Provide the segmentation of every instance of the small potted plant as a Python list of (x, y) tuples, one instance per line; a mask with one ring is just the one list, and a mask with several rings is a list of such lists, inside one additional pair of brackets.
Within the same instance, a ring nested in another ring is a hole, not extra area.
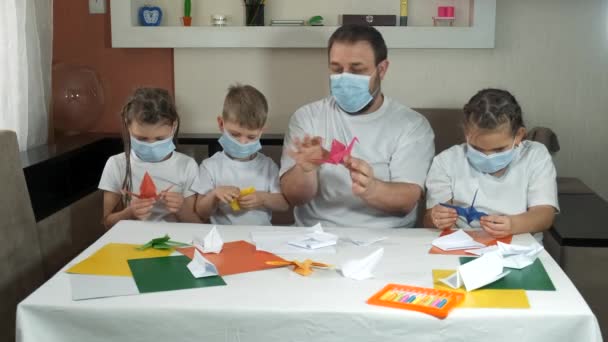
[(192, 21), (191, 12), (191, 0), (184, 0), (184, 15), (182, 19), (183, 21), (183, 25), (186, 26), (191, 26)]

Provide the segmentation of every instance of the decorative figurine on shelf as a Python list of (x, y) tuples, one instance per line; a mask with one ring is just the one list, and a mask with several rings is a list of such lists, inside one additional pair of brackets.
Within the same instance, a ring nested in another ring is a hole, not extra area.
[(186, 26), (191, 26), (192, 21), (191, 12), (191, 0), (184, 0), (184, 15), (182, 19), (183, 21), (183, 25)]
[(439, 6), (437, 12), (437, 16), (433, 17), (433, 25), (436, 26), (438, 22), (447, 22), (452, 27), (455, 19), (455, 7), (453, 6)]
[(399, 26), (407, 26), (408, 16), (408, 1), (406, 0), (400, 0), (400, 22)]
[(163, 13), (160, 7), (156, 6), (145, 5), (139, 8), (139, 21), (141, 26), (160, 26), (162, 21), (162, 17)]
[(321, 16), (319, 15), (311, 17), (308, 21), (308, 24), (311, 26), (322, 26), (324, 25), (323, 20), (325, 19)]

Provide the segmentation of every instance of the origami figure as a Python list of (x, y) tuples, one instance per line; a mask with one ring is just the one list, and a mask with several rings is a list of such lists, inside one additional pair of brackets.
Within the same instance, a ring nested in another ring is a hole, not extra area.
[(441, 203), (442, 206), (455, 209), (458, 215), (466, 219), (468, 224), (476, 220), (479, 221), (481, 217), (489, 215), (485, 213), (478, 211), (474, 206), (478, 190), (475, 193), (472, 203), (470, 207), (462, 207), (448, 204), (444, 203)]
[(138, 247), (137, 250), (145, 250), (149, 248), (160, 249), (170, 249), (176, 247), (181, 247), (190, 246), (189, 244), (181, 243), (182, 242), (171, 241), (169, 235), (165, 235), (164, 237), (156, 238), (151, 240), (147, 243)]
[(269, 265), (280, 266), (287, 266), (294, 265), (293, 271), (303, 276), (307, 276), (313, 273), (312, 267), (323, 268), (330, 268), (331, 265), (323, 263), (313, 261), (309, 259), (304, 260), (306, 261), (301, 262), (297, 260), (289, 261), (268, 261), (265, 263)]
[(141, 199), (159, 199), (161, 194), (164, 192), (167, 192), (174, 186), (172, 185), (160, 193), (155, 192), (157, 191), (156, 186), (150, 175), (146, 172), (140, 185), (140, 193), (136, 194), (131, 192), (126, 192), (130, 195)]
[(342, 143), (334, 139), (332, 142), (331, 151), (330, 149), (329, 155), (326, 159), (322, 161), (323, 163), (338, 164), (343, 163), (345, 156), (350, 156), (355, 142), (358, 142), (358, 138), (354, 137), (348, 146), (346, 146)]
[[(250, 187), (240, 190), (240, 197), (242, 197), (250, 194), (255, 193), (256, 189), (253, 187)], [(237, 197), (237, 199), (232, 200), (230, 203), (230, 205), (233, 211), (239, 211), (241, 210)]]

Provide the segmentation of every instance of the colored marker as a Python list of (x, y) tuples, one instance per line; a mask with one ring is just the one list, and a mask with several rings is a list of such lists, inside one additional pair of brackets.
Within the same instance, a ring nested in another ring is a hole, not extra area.
[(390, 290), (388, 291), (380, 297), (380, 300), (387, 300), (388, 296), (389, 297), (394, 293), (392, 292), (394, 291)]
[(400, 301), (400, 302), (405, 303), (407, 303), (411, 294), (406, 294)]
[(395, 292), (391, 292), (393, 293), (389, 296), (388, 296), (386, 300), (389, 301), (393, 301), (398, 295), (399, 294)]
[(401, 302), (403, 298), (408, 296), (408, 293), (406, 292), (400, 292), (400, 293), (394, 301), (397, 302)]
[(442, 298), (439, 298), (434, 301), (433, 302), (431, 305), (431, 306), (436, 307), (442, 300)]
[(425, 301), (423, 305), (427, 306), (431, 305), (431, 303), (435, 301), (435, 297), (430, 295), (429, 294), (429, 298)]
[(416, 295), (411, 295), (407, 302), (408, 303), (413, 303), (416, 299)]
[(447, 302), (447, 299), (443, 299), (437, 306), (438, 308), (442, 308)]
[(424, 301), (426, 300), (427, 296), (423, 295), (419, 296), (418, 299), (412, 304), (420, 304)]

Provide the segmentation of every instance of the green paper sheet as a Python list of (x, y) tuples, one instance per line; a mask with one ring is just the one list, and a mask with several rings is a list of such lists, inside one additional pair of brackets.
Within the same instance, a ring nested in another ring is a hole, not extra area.
[(226, 285), (225, 281), (219, 276), (215, 276), (200, 278), (194, 278), (186, 266), (191, 260), (185, 256), (171, 256), (165, 257), (127, 260), (140, 293), (145, 293), (167, 291), (205, 287), (212, 286)]
[[(480, 289), (517, 289), (543, 291), (555, 291), (555, 288), (540, 259), (536, 259), (533, 264), (520, 270), (516, 269), (509, 269), (511, 272), (503, 278)], [(465, 264), (475, 259), (475, 257), (460, 257), (460, 263)]]

